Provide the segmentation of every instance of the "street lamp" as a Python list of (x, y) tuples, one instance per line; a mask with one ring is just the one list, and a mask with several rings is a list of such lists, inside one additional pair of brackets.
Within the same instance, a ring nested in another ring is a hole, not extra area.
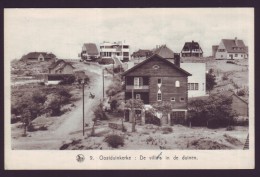
[(84, 102), (85, 104), (84, 97), (84, 89), (86, 82), (85, 84), (85, 79), (82, 79), (81, 83), (82, 85), (83, 90), (82, 88), (83, 96), (83, 137), (85, 133), (84, 128), (85, 124), (84, 115)]

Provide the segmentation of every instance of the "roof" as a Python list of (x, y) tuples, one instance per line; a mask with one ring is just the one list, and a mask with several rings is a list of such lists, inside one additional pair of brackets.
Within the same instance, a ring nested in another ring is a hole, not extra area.
[(152, 54), (152, 51), (151, 50), (143, 49), (139, 49), (139, 50), (133, 53), (132, 56), (137, 57), (144, 57), (148, 56)]
[[(246, 51), (246, 47), (243, 41), (244, 40), (232, 39), (222, 39), (222, 41), (227, 51), (227, 52), (232, 53), (245, 53)], [(238, 48), (239, 49), (234, 49), (234, 48)]]
[(218, 49), (218, 45), (213, 45), (212, 48), (214, 51)]
[(193, 42), (185, 42), (184, 46), (182, 50), (187, 50), (200, 49), (202, 52), (202, 50), (198, 42), (197, 42), (191, 41)]
[(58, 69), (63, 69), (66, 65), (70, 65), (73, 69), (74, 68), (70, 63), (66, 62), (65, 61), (60, 59), (60, 60), (57, 61), (51, 64), (48, 68), (51, 69), (56, 68), (58, 66), (57, 70)]
[(162, 57), (163, 58), (168, 59), (172, 58), (173, 60), (174, 56), (174, 52), (165, 45), (163, 45), (153, 51), (153, 53), (158, 55)]
[(188, 72), (177, 66), (171, 62), (163, 58), (157, 54), (153, 54), (152, 56), (136, 65), (129, 69), (123, 73), (122, 72), (122, 76), (124, 76), (129, 73), (133, 71), (139, 67), (143, 65), (151, 60), (156, 57), (160, 60), (167, 63), (167, 64), (175, 69), (176, 69), (181, 72), (188, 76), (190, 76), (192, 75)]
[(84, 45), (86, 49), (86, 52), (90, 55), (98, 55), (99, 54), (96, 44), (92, 43), (85, 43)]
[(228, 97), (235, 96), (236, 97), (243, 102), (247, 104), (248, 104), (248, 103), (237, 95), (233, 92), (231, 91), (229, 91), (225, 90), (227, 91), (223, 91), (222, 90), (221, 95)]
[(51, 58), (49, 59), (57, 57), (52, 53), (42, 52), (31, 52), (26, 55), (21, 58), (24, 59), (39, 59), (37, 58), (41, 55), (43, 55), (44, 58)]

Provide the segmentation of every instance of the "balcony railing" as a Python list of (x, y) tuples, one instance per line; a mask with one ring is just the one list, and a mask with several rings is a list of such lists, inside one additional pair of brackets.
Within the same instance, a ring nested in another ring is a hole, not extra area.
[(137, 86), (133, 85), (127, 85), (126, 88), (126, 90), (130, 90), (135, 89), (133, 90), (144, 89), (149, 89), (149, 85), (140, 85), (142, 86), (135, 85)]

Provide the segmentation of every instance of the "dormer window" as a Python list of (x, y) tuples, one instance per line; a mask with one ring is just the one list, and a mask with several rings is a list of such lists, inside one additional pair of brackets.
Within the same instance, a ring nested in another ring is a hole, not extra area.
[(180, 83), (177, 79), (177, 81), (175, 81), (175, 87), (180, 87)]

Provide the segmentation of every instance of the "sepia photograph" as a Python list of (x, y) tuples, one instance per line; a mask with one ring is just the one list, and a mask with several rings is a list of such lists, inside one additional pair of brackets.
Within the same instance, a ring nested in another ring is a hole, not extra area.
[[(100, 153), (105, 150), (116, 154), (133, 150), (155, 150), (156, 158), (160, 158), (160, 152), (202, 152), (224, 152), (236, 154), (240, 152), (251, 153), (249, 161), (253, 162), (254, 142), (254, 42), (254, 8), (140, 8), (126, 9), (122, 8), (92, 9), (28, 9), (18, 9), (6, 8), (4, 12), (4, 42), (5, 82), (5, 147), (11, 152), (42, 150), (49, 152), (75, 150), (87, 154), (93, 151)], [(79, 162), (84, 161), (85, 156), (79, 153), (75, 159)], [(96, 157), (100, 160), (109, 160), (106, 155)], [(188, 156), (186, 160), (199, 160), (192, 156)]]

